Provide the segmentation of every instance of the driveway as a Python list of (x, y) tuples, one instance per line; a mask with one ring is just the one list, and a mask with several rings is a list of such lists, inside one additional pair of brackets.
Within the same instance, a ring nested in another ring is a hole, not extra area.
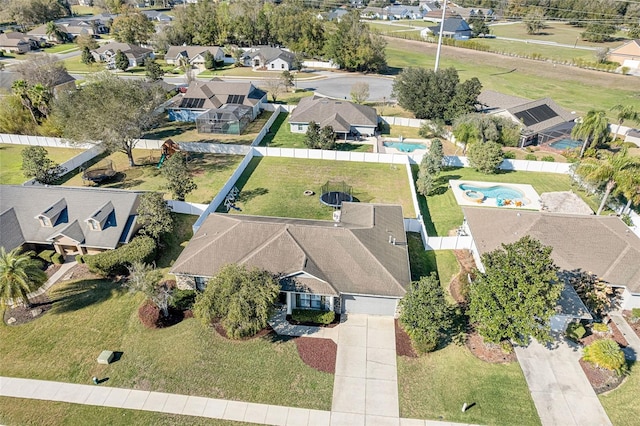
[(576, 425), (584, 426), (591, 425), (612, 425), (609, 419), (578, 362), (583, 352), (579, 348), (571, 346), (565, 341), (560, 341), (556, 348), (551, 349), (534, 341), (528, 347), (515, 347), (517, 357), (523, 371), (531, 394), (543, 426), (561, 425), (565, 426)]

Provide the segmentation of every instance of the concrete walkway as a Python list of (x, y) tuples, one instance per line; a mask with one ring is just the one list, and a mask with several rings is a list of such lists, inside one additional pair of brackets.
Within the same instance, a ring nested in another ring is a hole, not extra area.
[(390, 317), (384, 317), (348, 314), (346, 321), (339, 325), (338, 344), (332, 406), (332, 425), (399, 425), (399, 413), (394, 320)]
[(339, 326), (331, 328), (326, 327), (304, 326), (290, 324), (286, 319), (286, 307), (278, 310), (274, 316), (268, 321), (269, 324), (278, 335), (301, 337), (323, 338), (330, 339), (337, 343), (338, 343), (338, 334)]
[(67, 280), (65, 276), (69, 271), (72, 268), (77, 265), (77, 262), (73, 261), (71, 262), (67, 262), (61, 265), (61, 267), (39, 288), (35, 291), (28, 294), (28, 298), (33, 298), (41, 295), (44, 293), (52, 286), (64, 277)]
[(640, 339), (629, 324), (627, 322), (620, 312), (612, 312), (608, 315), (616, 325), (627, 341), (629, 347), (623, 349), (626, 358), (633, 361), (637, 360), (640, 355)]
[(529, 388), (533, 400), (543, 426), (570, 425), (582, 426), (591, 425), (612, 425), (601, 404), (578, 362), (582, 354), (580, 349), (574, 345), (570, 346), (566, 341), (560, 340), (555, 348), (546, 347), (534, 341), (526, 347), (516, 347), (515, 350)]

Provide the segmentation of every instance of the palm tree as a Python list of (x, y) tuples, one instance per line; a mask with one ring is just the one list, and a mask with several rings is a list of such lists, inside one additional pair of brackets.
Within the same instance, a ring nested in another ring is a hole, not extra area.
[(24, 107), (29, 111), (36, 126), (39, 124), (34, 111), (34, 107), (31, 101), (29, 94), (30, 88), (28, 83), (24, 80), (17, 80), (12, 83), (12, 87), (13, 93), (19, 97)]
[(615, 155), (608, 155), (601, 159), (593, 158), (587, 158), (582, 160), (575, 171), (586, 180), (599, 186), (605, 185), (605, 192), (599, 207), (596, 213), (598, 215), (602, 212), (612, 191), (616, 186), (618, 181), (625, 182), (629, 174), (636, 175), (640, 173), (640, 161), (635, 157), (628, 156), (626, 148), (622, 148), (624, 149)]
[(45, 272), (40, 269), (40, 262), (32, 257), (33, 252), (22, 252), (22, 248), (16, 248), (7, 253), (4, 247), (0, 247), (0, 302), (3, 304), (15, 303), (19, 301), (29, 306), (28, 293), (32, 292), (46, 282), (47, 276)]
[(49, 39), (53, 38), (60, 43), (64, 42), (67, 38), (67, 34), (63, 31), (61, 29), (55, 22), (49, 21), (46, 25), (46, 34), (49, 38)]
[(636, 122), (640, 122), (640, 112), (636, 111), (633, 107), (629, 105), (625, 106), (618, 104), (610, 109), (618, 111), (618, 112), (616, 117), (618, 121), (618, 126), (616, 130), (614, 140), (618, 138), (619, 131), (621, 127), (625, 120), (630, 120)]
[(582, 158), (587, 148), (594, 142), (597, 144), (606, 140), (609, 134), (608, 123), (606, 116), (606, 112), (602, 110), (590, 110), (587, 114), (573, 129), (571, 134), (573, 138), (584, 140), (579, 157)]
[(631, 204), (640, 205), (640, 175), (634, 170), (626, 170), (620, 173), (616, 190), (616, 194), (622, 194), (627, 201), (627, 203), (620, 213), (620, 214), (624, 214), (631, 209)]

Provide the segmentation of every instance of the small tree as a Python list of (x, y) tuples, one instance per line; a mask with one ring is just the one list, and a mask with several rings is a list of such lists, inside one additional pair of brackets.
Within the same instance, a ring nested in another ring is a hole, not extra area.
[(81, 58), (81, 62), (86, 65), (91, 65), (95, 63), (95, 59), (91, 53), (89, 49), (90, 48), (86, 46), (82, 48)]
[(0, 247), (0, 303), (4, 305), (11, 303), (15, 304), (19, 302), (23, 303), (27, 306), (30, 306), (28, 294), (34, 291), (41, 286), (47, 281), (47, 275), (40, 267), (40, 262), (32, 257), (35, 252), (22, 252), (22, 248), (16, 248), (6, 253), (5, 247)]
[(30, 146), (22, 150), (22, 169), (25, 177), (33, 178), (38, 182), (44, 185), (54, 184), (65, 171), (65, 169), (47, 157), (48, 153), (44, 147), (38, 146)]
[(533, 34), (537, 34), (545, 27), (544, 20), (544, 13), (542, 9), (538, 7), (531, 7), (524, 18), (524, 22), (527, 33), (531, 35)]
[(116, 69), (119, 69), (124, 72), (125, 71), (129, 68), (129, 60), (126, 55), (121, 50), (117, 50), (115, 57), (115, 65)]
[(276, 102), (278, 97), (285, 91), (285, 86), (284, 88), (283, 82), (281, 78), (271, 78), (265, 81), (265, 87), (269, 93), (272, 99), (272, 102)]
[(305, 145), (311, 149), (318, 149), (322, 145), (320, 133), (320, 127), (315, 121), (311, 121), (308, 125), (304, 141)]
[(140, 202), (137, 213), (138, 213), (137, 221), (142, 227), (142, 233), (151, 237), (158, 241), (160, 237), (164, 234), (170, 233), (173, 229), (173, 220), (171, 215), (171, 211), (163, 197), (163, 193), (153, 192), (149, 192), (141, 195)]
[(610, 286), (603, 282), (595, 275), (588, 272), (581, 271), (577, 271), (570, 277), (569, 281), (581, 299), (593, 315), (600, 317), (605, 314), (608, 310), (614, 306), (615, 295), (613, 290)]
[(362, 104), (369, 98), (370, 92), (369, 84), (365, 82), (357, 82), (352, 85), (351, 89), (350, 94), (352, 101), (358, 104)]
[(204, 65), (207, 70), (212, 70), (216, 69), (216, 61), (214, 56), (210, 51), (206, 51), (204, 57)]
[(482, 256), (482, 263), (485, 269), (471, 286), (469, 312), (470, 320), (474, 322), (480, 335), (488, 342), (497, 343), (510, 339), (519, 344), (526, 344), (530, 336), (541, 342), (550, 341), (550, 328), (549, 321), (555, 310), (563, 285), (558, 282), (557, 273), (558, 269), (551, 258), (552, 248), (544, 246), (537, 240), (526, 236), (511, 244), (503, 244), (501, 249), (497, 249)]
[(503, 159), (502, 146), (495, 142), (488, 142), (486, 143), (476, 143), (471, 146), (468, 151), (468, 159), (471, 166), (481, 173), (490, 174), (494, 173), (502, 161)]
[(619, 375), (623, 374), (627, 371), (627, 367), (624, 353), (620, 348), (617, 342), (611, 339), (599, 339), (583, 349), (583, 358), (585, 361), (593, 363), (600, 367), (614, 371)]
[(183, 153), (177, 152), (172, 155), (163, 165), (161, 172), (167, 181), (167, 187), (179, 201), (184, 201), (186, 195), (198, 188), (192, 177), (191, 177), (186, 165), (186, 159)]
[(147, 80), (152, 82), (154, 81), (161, 80), (164, 74), (164, 71), (160, 65), (153, 59), (147, 59), (145, 62), (145, 73)]
[(335, 133), (332, 126), (328, 125), (323, 127), (320, 131), (320, 149), (331, 150), (335, 149)]
[(159, 283), (163, 276), (162, 272), (156, 269), (151, 265), (140, 262), (133, 262), (129, 268), (130, 276), (124, 285), (132, 292), (139, 292), (143, 294), (157, 306), (161, 311), (164, 317), (168, 317), (168, 309), (172, 296), (172, 290), (165, 284), (160, 285)]
[(294, 77), (293, 75), (290, 71), (287, 70), (283, 71), (280, 78), (281, 78), (282, 83), (285, 88), (285, 90), (287, 90), (294, 85)]
[(417, 188), (418, 192), (425, 196), (429, 195), (432, 191), (434, 182), (441, 170), (443, 157), (444, 157), (442, 145), (439, 139), (432, 140), (428, 153), (424, 155), (419, 168), (417, 183)]
[(413, 282), (406, 295), (400, 302), (400, 315), (399, 320), (406, 332), (410, 336), (417, 351), (422, 353), (434, 351), (438, 344), (453, 325), (453, 317), (454, 313), (452, 307), (446, 302), (442, 288), (435, 274), (433, 272), (430, 276), (422, 277), (418, 282)]
[(273, 305), (280, 291), (280, 286), (272, 274), (267, 271), (256, 269), (248, 269), (245, 265), (229, 264), (220, 269), (216, 276), (209, 281), (204, 291), (197, 296), (193, 311), (195, 316), (206, 325), (218, 320), (229, 337), (235, 339), (254, 335), (266, 326), (273, 311)]

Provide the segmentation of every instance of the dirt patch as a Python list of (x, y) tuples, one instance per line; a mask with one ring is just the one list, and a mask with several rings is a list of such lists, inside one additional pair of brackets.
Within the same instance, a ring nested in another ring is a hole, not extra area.
[(485, 343), (482, 337), (477, 332), (473, 332), (467, 336), (466, 346), (474, 356), (483, 361), (491, 363), (507, 363), (514, 362), (517, 360), (515, 352), (512, 347), (510, 352), (504, 352), (500, 345), (489, 343)]
[(3, 319), (6, 325), (15, 326), (27, 323), (39, 318), (52, 308), (53, 304), (46, 294), (46, 293), (30, 299), (31, 303), (30, 307), (21, 306), (13, 307), (8, 307), (5, 309)]
[(61, 264), (50, 264), (45, 271), (47, 278), (51, 278), (62, 266)]
[(256, 334), (252, 336), (239, 339), (230, 339), (227, 334), (223, 326), (218, 322), (217, 322), (212, 325), (218, 334), (226, 339), (230, 340), (239, 341), (244, 341), (264, 337), (272, 333), (273, 333), (273, 329), (269, 325), (260, 331)]
[(618, 376), (615, 372), (606, 369), (600, 368), (591, 363), (581, 359), (579, 362), (584, 372), (596, 394), (601, 394), (614, 389), (620, 385), (624, 381), (624, 376)]
[(395, 335), (396, 351), (397, 355), (406, 357), (415, 358), (418, 356), (412, 345), (411, 340), (407, 333), (403, 330), (397, 319), (394, 320), (395, 328)]
[(476, 268), (475, 261), (470, 251), (468, 250), (453, 250), (454, 254), (460, 266), (460, 271), (458, 275), (453, 278), (449, 285), (449, 291), (454, 300), (459, 304), (467, 304), (468, 282), (468, 276), (474, 273)]
[(85, 264), (78, 264), (69, 270), (64, 278), (68, 277), (68, 280), (85, 280), (96, 279), (100, 278), (100, 276), (90, 271), (88, 266)]
[(626, 310), (624, 311), (623, 312), (623, 316), (627, 322), (629, 326), (633, 329), (637, 336), (640, 338), (640, 321), (634, 322), (632, 319), (632, 313), (630, 310)]
[(301, 358), (305, 364), (319, 371), (335, 374), (335, 369), (337, 349), (337, 345), (333, 340), (329, 339), (303, 337), (299, 337), (295, 339), (298, 352)]

